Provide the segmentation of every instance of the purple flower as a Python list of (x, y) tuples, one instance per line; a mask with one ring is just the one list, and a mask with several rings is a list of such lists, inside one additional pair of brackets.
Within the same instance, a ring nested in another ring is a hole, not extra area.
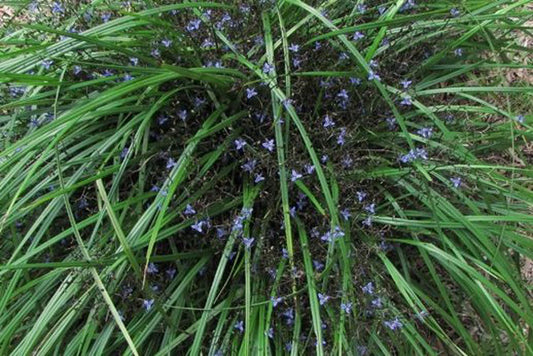
[(363, 3), (357, 5), (357, 9), (360, 14), (364, 14), (367, 10), (367, 6)]
[(375, 214), (375, 204), (373, 203), (370, 204), (364, 207), (365, 210), (370, 214)]
[(227, 234), (227, 233), (226, 229), (220, 227), (216, 229), (217, 238), (221, 239), (225, 237)]
[(433, 128), (429, 127), (425, 127), (418, 130), (417, 129), (417, 134), (422, 137), (428, 139), (433, 135)]
[(166, 165), (166, 169), (171, 169), (175, 167), (177, 163), (174, 159), (170, 157), (171, 158), (168, 158)]
[(256, 88), (247, 88), (246, 91), (246, 95), (247, 99), (250, 99), (258, 94), (256, 90), (254, 89)]
[(274, 335), (274, 331), (273, 328), (269, 328), (269, 329), (266, 335), (271, 339), (273, 339)]
[(169, 39), (164, 38), (161, 42), (162, 45), (167, 48), (171, 46), (173, 41)]
[(135, 57), (130, 57), (129, 59), (130, 63), (134, 66), (138, 65), (139, 59)]
[(240, 167), (246, 172), (250, 173), (255, 169), (257, 162), (257, 160), (254, 159), (250, 160), (249, 160)]
[(324, 268), (324, 264), (317, 260), (313, 260), (313, 264), (314, 268), (318, 271), (323, 269)]
[(463, 50), (462, 48), (458, 48), (454, 50), (454, 52), (455, 56), (459, 57), (463, 56)]
[(151, 274), (155, 274), (159, 272), (157, 265), (153, 264), (155, 263), (150, 262), (148, 265), (147, 269), (147, 273)]
[(274, 308), (280, 303), (284, 300), (283, 299), (282, 297), (272, 297), (270, 298), (272, 303), (273, 308)]
[(291, 325), (293, 323), (294, 319), (294, 312), (292, 308), (289, 308), (283, 312), (282, 315), (282, 316), (286, 318), (286, 321), (288, 325)]
[(321, 305), (323, 305), (331, 298), (327, 295), (325, 295), (321, 293), (318, 293), (319, 303)]
[(384, 325), (393, 331), (399, 329), (403, 327), (403, 323), (396, 317), (395, 319), (387, 321), (384, 321)]
[(362, 287), (362, 291), (367, 294), (372, 295), (374, 292), (374, 287), (372, 282), (370, 282), (365, 285), (365, 286)]
[(160, 57), (160, 53), (159, 49), (156, 48), (151, 50), (151, 55), (156, 58)]
[(348, 219), (352, 216), (351, 215), (350, 211), (346, 208), (342, 210), (341, 209), (340, 213), (342, 217), (346, 220), (350, 220)]
[(378, 298), (372, 300), (371, 303), (374, 308), (382, 308), (382, 299), (380, 297), (376, 297)]
[(416, 2), (415, 4), (414, 0), (407, 0), (401, 7), (399, 10), (401, 12), (406, 11), (412, 9), (416, 6)]
[(411, 98), (409, 95), (405, 95), (400, 103), (401, 105), (406, 106), (410, 106), (412, 105)]
[(272, 74), (274, 71), (274, 66), (270, 64), (267, 62), (265, 62), (262, 69), (264, 74)]
[(41, 63), (41, 65), (44, 69), (49, 70), (50, 68), (53, 64), (54, 63), (53, 60), (43, 60)]
[(106, 23), (110, 20), (112, 15), (111, 14), (106, 12), (101, 15), (101, 18), (104, 23)]
[(320, 42), (318, 41), (316, 41), (315, 44), (314, 51), (316, 51), (320, 49), (321, 49), (322, 46)]
[(59, 2), (55, 1), (52, 4), (52, 12), (55, 13), (64, 13), (65, 11), (63, 7)]
[(186, 27), (187, 31), (191, 32), (199, 29), (201, 24), (201, 19), (194, 19), (196, 20), (191, 20)]
[(522, 124), (525, 122), (525, 118), (524, 115), (518, 115), (516, 118), (517, 121)]
[(149, 299), (151, 300), (143, 300), (143, 304), (144, 308), (148, 311), (153, 307), (154, 303), (154, 299)]
[(300, 50), (300, 46), (296, 44), (292, 44), (288, 47), (289, 51), (294, 52), (298, 52)]
[(462, 179), (459, 177), (453, 177), (451, 178), (450, 179), (450, 180), (455, 188), (459, 188), (460, 187), (462, 183)]
[(178, 110), (177, 114), (179, 118), (183, 121), (185, 121), (186, 120), (188, 115), (188, 111), (184, 109), (180, 110)]
[(173, 279), (176, 273), (176, 269), (174, 268), (170, 268), (165, 271), (165, 272), (167, 275), (169, 279)]
[(395, 117), (388, 117), (390, 118), (386, 118), (386, 122), (388, 126), (389, 130), (394, 130), (396, 128), (397, 122)]
[(293, 182), (294, 182), (299, 179), (303, 177), (302, 174), (298, 173), (297, 171), (293, 169), (291, 173), (291, 178), (289, 179)]
[(247, 238), (243, 237), (243, 242), (246, 248), (246, 249), (250, 249), (253, 244), (255, 239), (253, 238)]
[(373, 68), (377, 68), (379, 65), (378, 61), (377, 61), (373, 59), (371, 61), (370, 59), (369, 66)]
[(315, 169), (315, 166), (311, 164), (305, 164), (304, 166), (304, 170), (306, 174), (310, 175), (314, 173)]
[(82, 72), (82, 67), (78, 65), (74, 65), (76, 66), (73, 66), (73, 74), (77, 76), (78, 75)]
[(285, 259), (289, 258), (289, 256), (288, 252), (286, 248), (282, 248), (282, 257)]
[(238, 330), (242, 333), (243, 333), (244, 329), (244, 323), (241, 319), (241, 321), (238, 321), (234, 326), (234, 328)]
[(381, 79), (379, 75), (373, 71), (371, 70), (369, 70), (368, 75), (368, 79), (369, 81), (372, 80), (380, 81)]
[(268, 151), (273, 152), (273, 151), (275, 147), (274, 139), (269, 139), (271, 140), (266, 140), (266, 141), (262, 143), (262, 147), (263, 147), (268, 150)]
[(203, 48), (213, 47), (215, 44), (211, 39), (207, 38), (206, 38), (201, 45), (202, 49)]
[(340, 308), (341, 306), (341, 310), (348, 314), (351, 312), (352, 307), (352, 303), (350, 302), (346, 303), (341, 303)]
[(345, 144), (345, 140), (346, 132), (347, 132), (345, 127), (341, 128), (340, 132), (337, 138), (337, 144), (342, 146), (343, 145)]
[(410, 87), (412, 83), (412, 81), (410, 80), (405, 79), (400, 82), (401, 86), (402, 84), (403, 89), (406, 89)]
[(460, 11), (456, 8), (455, 7), (451, 9), (450, 12), (451, 16), (456, 17), (460, 16)]
[(323, 126), (324, 128), (333, 127), (335, 126), (335, 123), (328, 114), (324, 118), (323, 122)]
[(260, 173), (256, 173), (258, 174), (255, 174), (254, 183), (256, 183), (256, 184), (260, 182), (265, 180), (264, 176)]
[(244, 139), (240, 138), (234, 141), (235, 146), (237, 150), (242, 150), (247, 143)]
[(189, 204), (187, 204), (185, 209), (183, 213), (185, 214), (183, 215), (194, 215), (196, 214), (196, 210)]
[(373, 226), (372, 225), (372, 218), (373, 217), (369, 216), (367, 218), (362, 221), (362, 225), (369, 227)]
[(352, 85), (357, 86), (361, 84), (361, 79), (354, 77), (350, 77), (349, 80)]
[(124, 81), (130, 81), (134, 79), (135, 78), (128, 73), (126, 73), (123, 78)]
[(359, 31), (357, 31), (353, 34), (352, 39), (355, 41), (357, 41), (365, 37), (363, 33)]
[(191, 228), (196, 231), (200, 233), (204, 232), (203, 231), (203, 229), (202, 229), (205, 222), (202, 220), (198, 221), (195, 224), (191, 225)]

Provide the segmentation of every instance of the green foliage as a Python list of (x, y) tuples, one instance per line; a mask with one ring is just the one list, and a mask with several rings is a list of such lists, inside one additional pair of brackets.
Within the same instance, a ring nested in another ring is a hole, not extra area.
[(533, 354), (531, 291), (521, 272), (523, 260), (533, 259), (531, 169), (531, 87), (526, 82), (506, 82), (506, 71), (532, 68), (522, 61), (532, 50), (519, 45), (515, 38), (530, 35), (531, 14), (527, 0), (418, 1), (341, 1), (262, 0), (247, 4), (185, 1), (176, 5), (157, 1), (134, 2), (66, 1), (62, 3), (11, 1), (15, 14), (0, 32), (0, 355), (97, 354), (167, 355), (172, 354), (313, 354), (488, 355)]

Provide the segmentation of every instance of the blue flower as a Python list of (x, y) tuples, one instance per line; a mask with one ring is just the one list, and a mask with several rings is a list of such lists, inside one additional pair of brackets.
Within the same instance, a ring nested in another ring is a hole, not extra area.
[(386, 118), (386, 122), (389, 129), (390, 130), (394, 130), (396, 128), (397, 124), (396, 118), (394, 117), (388, 117), (390, 118)]
[(254, 159), (250, 159), (252, 160), (249, 160), (242, 165), (241, 166), (242, 169), (246, 172), (250, 173), (255, 169), (257, 162), (258, 161)]
[(188, 115), (188, 111), (184, 109), (180, 110), (178, 110), (177, 114), (179, 118), (183, 121), (185, 121), (187, 119)]
[(242, 150), (247, 143), (244, 139), (240, 138), (239, 138), (235, 140), (234, 143), (237, 150)]
[(455, 7), (451, 9), (450, 12), (451, 16), (456, 17), (460, 16), (460, 11), (456, 8)]
[(282, 248), (282, 257), (285, 259), (289, 258), (289, 256), (288, 252), (286, 248)]
[(194, 215), (196, 214), (196, 210), (189, 204), (187, 204), (185, 209), (183, 213), (185, 214), (183, 215)]
[(258, 174), (255, 174), (254, 183), (256, 183), (256, 184), (260, 182), (265, 180), (264, 176), (260, 173), (256, 173)]
[(318, 293), (319, 303), (321, 305), (323, 305), (331, 298), (327, 295), (325, 295), (321, 293)]
[(221, 239), (225, 237), (226, 237), (227, 233), (226, 229), (224, 228), (218, 227), (216, 230), (217, 238)]
[(292, 44), (288, 47), (289, 51), (294, 52), (298, 52), (300, 50), (300, 46), (296, 44)]
[(410, 80), (405, 79), (400, 82), (401, 86), (402, 84), (403, 89), (406, 89), (410, 87), (412, 83), (412, 81)]
[(324, 118), (323, 122), (323, 126), (324, 128), (333, 127), (335, 126), (335, 123), (328, 114)]
[(315, 169), (315, 166), (311, 164), (305, 164), (304, 166), (304, 170), (306, 174), (310, 175), (314, 173)]
[(273, 339), (274, 335), (274, 331), (273, 328), (269, 328), (269, 329), (266, 335), (271, 339)]
[(238, 321), (234, 326), (234, 328), (238, 330), (242, 333), (243, 333), (244, 329), (244, 323), (241, 319), (241, 321)]
[(283, 299), (282, 297), (272, 297), (270, 298), (272, 303), (273, 308), (274, 308), (280, 303), (284, 300)]
[(346, 208), (340, 211), (341, 216), (345, 219), (343, 220), (350, 220), (348, 219), (352, 216), (351, 215), (350, 211)]
[(417, 134), (422, 137), (428, 139), (433, 135), (433, 128), (429, 127), (425, 127), (423, 128), (419, 128), (421, 129), (417, 130)]
[(367, 10), (367, 6), (363, 3), (361, 3), (357, 5), (357, 9), (360, 14), (364, 14)]
[(134, 79), (135, 78), (128, 73), (126, 73), (123, 78), (124, 81), (130, 81)]
[(351, 168), (353, 164), (353, 160), (350, 156), (346, 155), (345, 155), (342, 160), (341, 162), (342, 166), (346, 169), (350, 169)]
[(347, 132), (345, 127), (342, 127), (339, 134), (337, 138), (337, 144), (342, 146), (343, 145), (345, 144), (345, 140), (346, 132)]
[(282, 316), (286, 318), (286, 321), (288, 325), (291, 325), (293, 323), (294, 319), (294, 312), (292, 308), (289, 308), (283, 312), (282, 315)]
[(52, 4), (52, 12), (55, 13), (64, 13), (65, 11), (63, 7), (59, 2), (55, 1)]
[(204, 232), (203, 231), (203, 229), (202, 229), (205, 222), (202, 220), (198, 221), (195, 224), (191, 225), (191, 228), (196, 231), (200, 233)]
[(76, 66), (73, 66), (73, 74), (77, 76), (78, 75), (81, 73), (82, 69), (82, 67), (78, 65), (74, 65)]
[(351, 312), (352, 307), (352, 303), (350, 302), (346, 303), (341, 303), (340, 308), (341, 306), (341, 310), (348, 314)]
[(410, 106), (412, 105), (411, 98), (409, 95), (405, 95), (400, 103), (401, 105), (406, 106)]
[(462, 48), (458, 48), (454, 50), (454, 52), (455, 56), (459, 57), (463, 56), (463, 50)]
[(384, 325), (393, 331), (399, 329), (403, 327), (403, 323), (396, 317), (395, 319), (387, 321), (384, 321)]
[(250, 249), (253, 244), (255, 239), (253, 238), (247, 238), (243, 237), (243, 239), (242, 239), (246, 249)]
[(462, 179), (459, 177), (453, 177), (451, 178), (450, 179), (450, 180), (455, 188), (459, 188), (460, 187), (462, 183)]
[(247, 88), (246, 91), (246, 95), (247, 99), (250, 99), (258, 94), (256, 90), (254, 89), (256, 88)]
[(294, 182), (299, 179), (303, 177), (302, 174), (298, 173), (297, 171), (293, 169), (291, 173), (291, 178), (289, 179), (293, 182)]
[(163, 46), (167, 48), (171, 46), (173, 41), (169, 39), (163, 39), (161, 42)]
[(104, 13), (101, 15), (101, 19), (102, 19), (104, 23), (107, 23), (110, 19), (112, 15), (110, 14), (112, 13)]
[(313, 260), (313, 264), (314, 268), (318, 271), (322, 270), (324, 268), (324, 264), (317, 260)]
[(350, 77), (349, 80), (352, 85), (357, 86), (361, 84), (361, 79), (354, 77)]
[(369, 81), (372, 80), (380, 81), (381, 79), (379, 75), (373, 71), (371, 70), (369, 70), (368, 75), (368, 79)]
[(135, 57), (130, 57), (129, 59), (130, 63), (134, 66), (138, 65), (139, 59)]
[(165, 272), (169, 279), (173, 279), (176, 273), (176, 269), (174, 268), (170, 268), (165, 271)]
[(378, 298), (372, 300), (371, 303), (374, 308), (382, 308), (382, 299), (380, 297), (376, 297)]
[(191, 20), (186, 27), (187, 31), (191, 32), (199, 29), (201, 24), (201, 19), (194, 19), (196, 20)]
[(155, 263), (150, 262), (148, 265), (147, 269), (147, 273), (151, 274), (155, 274), (159, 272), (157, 265), (153, 264)]
[(151, 50), (151, 54), (152, 56), (157, 58), (160, 57), (160, 50), (156, 48)]
[(269, 139), (271, 140), (266, 140), (266, 141), (262, 143), (262, 147), (266, 149), (272, 153), (275, 147), (274, 139)]
[(41, 63), (41, 65), (44, 69), (49, 70), (52, 65), (54, 64), (53, 60), (43, 60)]
[(153, 307), (154, 303), (154, 299), (149, 299), (151, 300), (143, 300), (143, 304), (144, 308), (148, 311)]
[(525, 122), (525, 118), (524, 115), (518, 115), (516, 118), (517, 121), (522, 124)]
[(374, 292), (374, 287), (372, 282), (370, 282), (365, 285), (365, 286), (362, 287), (362, 291), (367, 294), (372, 295)]
[(373, 203), (370, 204), (364, 207), (365, 210), (370, 214), (375, 214), (375, 204)]
[(320, 49), (321, 49), (322, 46), (320, 42), (318, 41), (316, 41), (315, 44), (314, 50), (316, 51)]
[(168, 158), (166, 165), (166, 169), (171, 169), (175, 167), (177, 163), (174, 159), (170, 157), (171, 158)]
[(359, 31), (357, 31), (353, 34), (352, 39), (355, 41), (357, 41), (365, 37), (363, 33)]
[(373, 217), (369, 216), (367, 218), (362, 221), (362, 223), (363, 225), (368, 227), (372, 226), (372, 218)]
[(265, 62), (262, 69), (264, 74), (272, 74), (274, 71), (274, 66), (270, 64), (267, 62)]

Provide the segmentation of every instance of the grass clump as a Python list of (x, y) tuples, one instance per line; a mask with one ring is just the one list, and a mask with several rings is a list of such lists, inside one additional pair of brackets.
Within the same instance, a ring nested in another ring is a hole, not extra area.
[(346, 1), (168, 2), (156, 0), (118, 2), (60, 1), (9, 2), (16, 14), (2, 27), (0, 58), (0, 236), (0, 354), (122, 354), (145, 355), (182, 354), (424, 354), (530, 354), (533, 319), (529, 289), (521, 274), (521, 261), (531, 258), (531, 130), (528, 103), (532, 92), (527, 82), (507, 83), (506, 70), (531, 67), (517, 60), (530, 52), (514, 42), (517, 35), (529, 34), (531, 13), (524, 1)]

